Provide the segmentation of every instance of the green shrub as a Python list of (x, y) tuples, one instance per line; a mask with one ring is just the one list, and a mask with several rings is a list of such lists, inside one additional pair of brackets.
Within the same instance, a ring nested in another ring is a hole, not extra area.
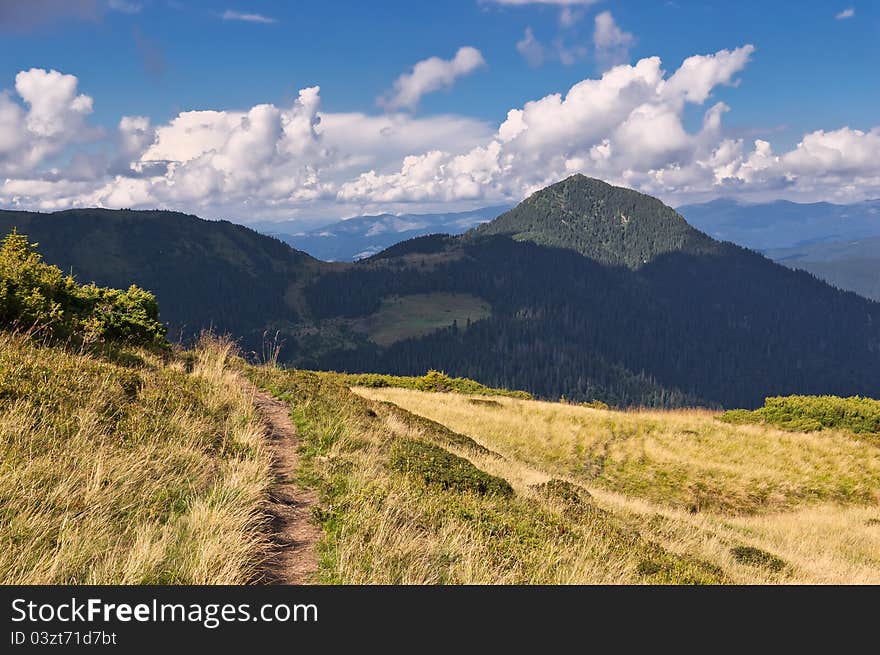
[(845, 429), (857, 433), (880, 433), (880, 401), (858, 396), (843, 398), (835, 396), (788, 396), (766, 398), (764, 406), (754, 411), (740, 410), (727, 411), (718, 418), (723, 421), (736, 424), (749, 423), (767, 423), (785, 430), (804, 432), (818, 431), (824, 429)]
[(453, 454), (438, 446), (424, 442), (406, 439), (397, 444), (392, 452), (389, 464), (393, 470), (422, 479), (426, 484), (437, 485), (442, 488), (462, 492), (470, 492), (482, 495), (512, 496), (514, 491), (507, 481), (489, 474), (477, 468), (467, 460)]
[(731, 553), (737, 561), (743, 564), (754, 566), (760, 566), (775, 572), (780, 572), (786, 568), (786, 563), (781, 559), (761, 549), (749, 546), (738, 546), (731, 549)]
[(86, 344), (118, 342), (134, 345), (165, 345), (166, 328), (159, 322), (159, 309), (155, 298), (152, 294), (133, 285), (126, 291), (89, 285), (78, 285), (72, 276), (65, 276), (58, 267), (45, 264), (36, 249), (36, 244), (30, 244), (25, 236), (14, 231), (3, 239), (0, 249), (0, 323), (3, 327), (44, 332), (57, 339), (72, 339)]
[(546, 482), (534, 486), (533, 488), (540, 494), (550, 498), (555, 498), (561, 500), (568, 505), (579, 506), (591, 503), (591, 495), (586, 489), (567, 481), (554, 478)]
[(760, 418), (752, 411), (744, 409), (727, 410), (718, 419), (727, 423), (738, 425), (754, 423), (760, 422)]
[(340, 383), (350, 386), (358, 386), (374, 388), (390, 387), (412, 389), (417, 391), (460, 393), (470, 395), (497, 396), (509, 397), (521, 399), (532, 399), (532, 395), (524, 391), (514, 391), (489, 387), (468, 378), (453, 378), (442, 372), (430, 369), (424, 376), (400, 376), (380, 374), (339, 374)]

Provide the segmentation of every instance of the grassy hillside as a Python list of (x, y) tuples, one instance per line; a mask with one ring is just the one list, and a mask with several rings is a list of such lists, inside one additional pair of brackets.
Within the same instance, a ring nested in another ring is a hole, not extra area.
[[(193, 351), (177, 351), (163, 340), (154, 296), (133, 286), (126, 292), (79, 283), (43, 262), (25, 238), (12, 234), (0, 248), (0, 580), (21, 583), (242, 583), (267, 581), (266, 567), (281, 541), (270, 518), (272, 485), (293, 483), (298, 493), (318, 495), (312, 519), (320, 526), (318, 583), (623, 583), (880, 582), (880, 403), (866, 398), (798, 397), (770, 398), (760, 410), (719, 413), (701, 410), (621, 412), (595, 402), (588, 406), (532, 401), (527, 395), (432, 371), (419, 377), (312, 372), (246, 364), (229, 340), (204, 337)], [(255, 406), (254, 383), (288, 403), (299, 441), (297, 464), (282, 475), (275, 466), (277, 448)]]
[[(404, 408), (495, 453), (494, 457), (470, 457), (487, 471), (510, 480), (520, 501), (543, 503), (538, 485), (561, 479), (604, 516), (635, 531), (644, 542), (715, 568), (718, 578), (732, 582), (847, 583), (880, 581), (880, 449), (848, 430), (836, 429), (819, 433), (794, 433), (767, 426), (733, 426), (718, 421), (716, 413), (695, 410), (622, 412), (498, 397), (489, 402), (458, 394), (433, 394), (398, 388), (357, 389), (366, 398)], [(558, 564), (567, 571), (585, 571), (594, 563), (577, 559)]]
[(0, 331), (0, 580), (6, 583), (162, 584), (241, 584), (254, 580), (267, 547), (266, 520), (262, 508), (271, 478), (263, 431), (250, 399), (228, 362), (229, 344), (205, 342), (194, 352), (182, 356), (129, 348), (116, 349), (112, 357), (37, 343), (24, 336)]
[(373, 402), (358, 396), (328, 376), (305, 372), (254, 368), (249, 371), (253, 380), (288, 402), (302, 442), (303, 464), (298, 476), (299, 483), (318, 489), (321, 504), (315, 515), (326, 535), (320, 545), (320, 581), (330, 583), (436, 584), (635, 583), (716, 583), (728, 580), (722, 570), (700, 558), (684, 553), (676, 554), (640, 534), (634, 524), (594, 504), (588, 494), (571, 485), (535, 485), (547, 479), (518, 462), (505, 459), (466, 436), (414, 416), (389, 403)]
[(0, 246), (0, 580), (6, 583), (153, 583), (238, 584), (254, 580), (267, 547), (264, 506), (271, 476), (262, 423), (258, 419), (247, 387), (231, 365), (232, 342), (205, 338), (194, 352), (176, 354), (164, 340), (154, 295), (133, 286), (127, 291), (79, 284), (56, 267), (45, 264), (23, 236), (13, 233)]

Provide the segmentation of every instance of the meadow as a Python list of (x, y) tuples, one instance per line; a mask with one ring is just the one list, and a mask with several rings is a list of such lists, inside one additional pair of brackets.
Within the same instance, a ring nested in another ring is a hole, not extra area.
[(470, 322), (479, 321), (491, 315), (491, 309), (487, 302), (471, 294), (436, 292), (391, 297), (383, 299), (381, 305), (377, 311), (369, 316), (352, 320), (352, 327), (356, 330), (367, 334), (370, 339), (377, 344), (384, 347), (404, 339), (426, 335), (438, 329), (451, 326), (454, 322), (463, 328)]
[(646, 411), (615, 411), (559, 403), (422, 392), (399, 388), (358, 388), (356, 393), (375, 401), (391, 403), (470, 439), (497, 455), (471, 458), (489, 473), (507, 479), (520, 497), (533, 497), (536, 485), (561, 479), (588, 494), (593, 505), (669, 553), (696, 558), (722, 571), (725, 581), (744, 583), (880, 583), (880, 450), (862, 435), (843, 429), (826, 429), (820, 432), (794, 432), (766, 424), (732, 424), (718, 420), (720, 413), (703, 410)]

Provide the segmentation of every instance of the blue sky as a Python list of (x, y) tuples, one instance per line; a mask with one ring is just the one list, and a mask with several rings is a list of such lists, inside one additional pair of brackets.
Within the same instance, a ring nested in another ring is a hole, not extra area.
[[(37, 129), (32, 143), (4, 146), (0, 108), (0, 193), (0, 206), (59, 207), (69, 204), (163, 205), (226, 218), (237, 211), (262, 218), (341, 216), (371, 210), (412, 211), (470, 207), (518, 198), (563, 173), (581, 171), (640, 188), (673, 202), (722, 196), (844, 200), (880, 195), (880, 172), (870, 162), (880, 140), (880, 74), (880, 2), (728, 2), (604, 0), (462, 0), (442, 2), (318, 2), (115, 0), (0, 2), (0, 88), (20, 111), (17, 120), (31, 129), (30, 102), (17, 89), (17, 74), (37, 68), (75, 77), (76, 88), (58, 91), (61, 105), (83, 94), (91, 99), (90, 110), (53, 109), (51, 135)], [(744, 48), (705, 93), (683, 91), (683, 101), (662, 97), (661, 82), (650, 81), (651, 92), (631, 105), (624, 102), (612, 117), (596, 114), (589, 103), (554, 114), (550, 105), (513, 141), (497, 137), (508, 112), (602, 75), (615, 65), (631, 67), (644, 58), (659, 57), (667, 80), (687, 58)], [(247, 153), (267, 147), (266, 156), (249, 161), (248, 175), (232, 169), (237, 151), (219, 152), (247, 111), (267, 103), (278, 110), (265, 118), (268, 133), (295, 114), (305, 116), (310, 143), (248, 142)], [(346, 152), (345, 137), (326, 134), (342, 114), (384, 119), (403, 137), (390, 146), (379, 136)], [(159, 134), (183, 112), (211, 110), (229, 117), (203, 144), (178, 152), (168, 144), (190, 137), (184, 129)], [(149, 120), (138, 124), (136, 143), (121, 154), (120, 120), (126, 116)], [(394, 83), (431, 57), (442, 61), (409, 80), (405, 97)], [(649, 143), (679, 129), (685, 133), (653, 145), (651, 157), (635, 157), (639, 140)], [(722, 102), (721, 125), (711, 133), (703, 128), (708, 110)], [(51, 84), (65, 86), (59, 77), (36, 83), (31, 91), (52, 99)], [(582, 139), (583, 126), (599, 123), (608, 131)], [(471, 159), (484, 159), (486, 149), (496, 161), (475, 171)], [(547, 133), (553, 124), (571, 124), (572, 135)], [(300, 90), (318, 86), (318, 99), (301, 100)], [(420, 157), (415, 177), (407, 171), (406, 156)], [(768, 154), (755, 141), (770, 143), (774, 162), (767, 164)], [(206, 148), (223, 161), (206, 163)], [(251, 175), (258, 167), (281, 172)], [(812, 147), (797, 148), (812, 133)]]

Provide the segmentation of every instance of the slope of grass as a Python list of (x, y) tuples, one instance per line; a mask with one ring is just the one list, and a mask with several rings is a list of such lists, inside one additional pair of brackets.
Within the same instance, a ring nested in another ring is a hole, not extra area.
[(182, 355), (118, 348), (109, 356), (42, 345), (22, 336), (0, 331), (0, 580), (6, 583), (52, 583), (133, 584), (147, 583), (240, 584), (254, 579), (266, 547), (263, 507), (270, 478), (270, 459), (263, 442), (264, 432), (240, 377), (229, 365), (232, 344), (205, 340), (195, 352)]
[[(715, 583), (727, 579), (720, 569), (686, 553), (676, 554), (640, 534), (633, 525), (587, 502), (578, 506), (537, 486), (547, 478), (463, 440), (451, 439), (449, 430), (426, 421), (409, 420), (400, 408), (361, 398), (329, 376), (306, 372), (253, 367), (249, 373), (254, 382), (289, 403), (303, 445), (299, 482), (319, 491), (319, 507), (315, 515), (326, 535), (320, 545), (320, 573), (322, 582), (408, 584), (461, 583), (481, 584), (518, 583)], [(454, 481), (430, 466), (430, 459), (454, 464)]]
[(873, 501), (880, 488), (880, 450), (838, 431), (817, 435), (786, 432), (770, 427), (728, 425), (714, 420), (711, 411), (654, 411), (624, 412), (597, 410), (557, 403), (531, 402), (499, 398), (503, 411), (470, 403), (467, 397), (452, 395), (437, 397), (401, 389), (363, 390), (369, 397), (389, 401), (470, 437), (489, 448), (552, 473), (603, 486), (608, 489), (696, 511), (709, 509), (730, 513), (749, 513), (788, 508), (805, 502), (826, 501), (863, 503)]
[[(855, 433), (831, 429), (820, 433), (793, 433), (765, 425), (728, 425), (715, 420), (715, 414), (704, 410), (617, 412), (554, 403), (498, 398), (494, 407), (476, 405), (458, 394), (428, 394), (402, 389), (356, 389), (362, 396), (391, 403), (443, 425), (500, 455), (484, 458), (486, 470), (520, 482), (515, 489), (561, 477), (582, 494), (588, 493), (590, 503), (668, 551), (716, 565), (729, 580), (741, 583), (793, 582), (802, 583), (880, 583), (880, 450)], [(561, 494), (571, 497), (570, 487), (554, 484)]]

